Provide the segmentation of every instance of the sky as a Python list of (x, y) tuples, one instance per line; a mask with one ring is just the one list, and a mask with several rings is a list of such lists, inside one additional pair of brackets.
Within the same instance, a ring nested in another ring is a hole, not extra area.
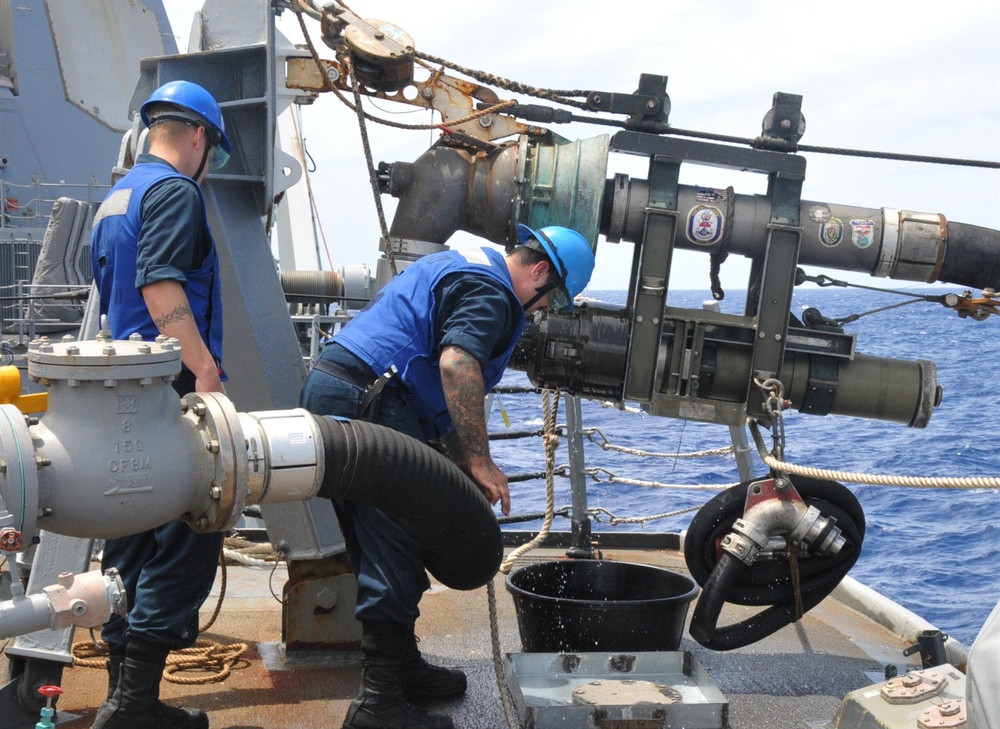
[[(930, 15), (901, 0), (806, 3), (796, 0), (696, 0), (545, 3), (511, 0), (501, 4), (458, 4), (427, 0), (351, 0), (350, 8), (362, 17), (388, 21), (412, 35), (417, 49), (459, 64), (543, 88), (633, 93), (641, 73), (667, 75), (673, 127), (746, 138), (757, 136), (776, 91), (801, 95), (806, 131), (801, 144), (919, 155), (1000, 161), (1000, 4), (993, 0), (967, 0)], [(875, 160), (808, 153), (802, 199), (874, 208), (887, 207), (945, 215), (948, 220), (1000, 229), (1000, 170)], [(302, 111), (303, 135), (316, 169), (310, 176), (333, 269), (365, 262), (374, 269), (379, 228), (355, 114), (329, 93)], [(374, 161), (413, 161), (435, 141), (432, 132), (400, 130), (369, 124)], [(633, 245), (607, 242), (601, 236), (591, 290), (627, 289)], [(764, 194), (766, 176), (685, 164), (681, 172), (681, 184), (734, 188), (738, 194)], [(709, 259), (704, 253), (677, 251), (670, 287), (708, 290)], [(180, 47), (185, 48), (193, 13), (202, 0), (164, 0)], [(410, 124), (437, 122), (428, 111), (382, 102), (365, 105), (369, 113)], [(724, 288), (745, 289), (749, 264), (732, 255), (721, 270)], [(612, 153), (608, 171), (645, 179), (648, 160)], [(615, 129), (577, 123), (552, 127), (563, 138), (586, 139)], [(903, 288), (909, 284), (852, 273), (826, 270), (829, 275), (867, 285)], [(296, 20), (286, 11), (278, 26), (293, 43), (303, 42)], [(482, 240), (460, 232), (449, 241), (454, 248), (482, 244)], [(324, 58), (333, 58), (333, 51), (319, 43), (319, 25), (310, 18), (308, 27)], [(390, 222), (396, 199), (382, 195), (382, 203)]]

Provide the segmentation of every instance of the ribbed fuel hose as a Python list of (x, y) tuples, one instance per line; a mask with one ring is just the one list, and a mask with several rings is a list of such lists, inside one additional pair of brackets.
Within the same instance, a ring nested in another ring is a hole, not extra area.
[[(693, 519), (685, 537), (685, 559), (690, 573), (703, 589), (695, 607), (689, 631), (693, 638), (705, 647), (721, 651), (742, 647), (761, 640), (798, 619), (795, 584), (790, 563), (786, 560), (758, 560), (750, 567), (718, 546), (743, 514), (749, 481), (726, 490), (707, 502)], [(847, 542), (836, 555), (812, 555), (798, 559), (799, 578), (798, 585), (802, 613), (812, 609), (836, 587), (859, 558), (865, 530), (863, 510), (853, 493), (837, 482), (794, 476), (792, 483), (807, 505), (816, 507), (826, 517), (833, 517)], [(718, 621), (724, 602), (769, 608), (739, 623), (720, 627)]]
[(325, 475), (317, 496), (345, 500), (381, 509), (404, 527), (423, 547), (425, 567), (439, 581), (450, 588), (464, 590), (476, 589), (488, 583), (498, 571), (503, 555), (501, 530), (490, 504), (470, 479), (448, 458), (418, 440), (389, 428), (362, 421), (315, 417), (325, 448)]

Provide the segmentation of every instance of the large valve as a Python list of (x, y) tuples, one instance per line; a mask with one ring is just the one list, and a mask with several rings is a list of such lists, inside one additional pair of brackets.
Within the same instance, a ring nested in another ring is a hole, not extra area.
[(234, 526), (248, 504), (307, 499), (317, 491), (323, 472), (313, 417), (303, 410), (239, 414), (229, 399), (217, 393), (188, 394), (181, 402), (170, 385), (180, 370), (180, 347), (175, 339), (114, 341), (102, 335), (94, 340), (33, 341), (28, 348), (28, 373), (48, 391), (48, 410), (40, 421), (25, 418), (13, 405), (0, 405), (0, 448), (7, 466), (0, 478), (0, 516), (6, 515), (8, 523), (0, 522), (7, 542), (25, 550), (40, 529), (81, 538), (110, 538), (140, 532), (181, 516), (198, 531), (219, 531)]

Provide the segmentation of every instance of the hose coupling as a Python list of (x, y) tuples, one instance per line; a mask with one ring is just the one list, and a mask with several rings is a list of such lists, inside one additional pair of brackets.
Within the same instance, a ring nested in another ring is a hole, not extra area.
[(744, 519), (738, 519), (733, 523), (732, 532), (724, 537), (721, 543), (722, 549), (736, 557), (749, 566), (753, 564), (762, 550), (767, 546), (769, 539), (768, 535), (755, 527), (753, 523)]
[(805, 544), (815, 552), (823, 554), (837, 554), (846, 542), (833, 517), (826, 517), (815, 507), (806, 504), (788, 479), (762, 479), (751, 484), (748, 489), (743, 517), (735, 521), (730, 532), (721, 542), (722, 549), (736, 557), (749, 566), (753, 564), (762, 552), (768, 549), (768, 542), (775, 537), (782, 537), (790, 550), (797, 544)]
[(809, 506), (802, 518), (790, 534), (789, 538), (791, 542), (801, 542), (807, 544), (816, 552), (823, 554), (837, 554), (843, 547), (846, 541), (840, 530), (836, 525), (836, 519), (832, 517), (824, 517), (820, 511), (814, 506)]

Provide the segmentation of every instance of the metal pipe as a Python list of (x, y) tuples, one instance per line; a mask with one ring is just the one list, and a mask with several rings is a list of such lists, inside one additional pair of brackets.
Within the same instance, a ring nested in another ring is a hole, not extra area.
[[(802, 200), (799, 218), (802, 234), (798, 264), (867, 273), (873, 276), (912, 281), (952, 283), (977, 288), (1000, 288), (1000, 231), (947, 221), (944, 215), (883, 208), (871, 208)], [(771, 212), (770, 199), (764, 195), (743, 195), (685, 185), (679, 185), (677, 209), (684, 224), (677, 226), (674, 240), (652, 243), (712, 254), (728, 252), (758, 259), (764, 255)], [(611, 241), (641, 242), (649, 199), (649, 182), (619, 175), (606, 182), (601, 231)], [(701, 239), (696, 231), (700, 215), (709, 214), (714, 222), (711, 238)]]
[(572, 545), (567, 552), (570, 557), (585, 558), (592, 558), (594, 553), (591, 524), (588, 512), (586, 469), (582, 428), (582, 410), (580, 398), (567, 395), (565, 399), (567, 445), (569, 454), (571, 501)]
[(0, 603), (0, 639), (31, 633), (46, 629), (58, 630), (72, 626), (88, 628), (98, 627), (106, 622), (112, 614), (124, 615), (126, 611), (126, 597), (123, 585), (116, 571), (112, 569), (103, 574), (97, 570), (77, 575), (65, 573), (60, 576), (56, 585), (46, 587), (40, 592), (29, 595), (17, 595), (11, 599)]
[[(796, 409), (813, 414), (837, 414), (904, 423), (912, 427), (925, 427), (941, 398), (934, 363), (924, 360), (913, 361), (826, 350), (827, 341), (819, 341), (820, 332), (791, 329), (781, 374), (786, 394)], [(664, 328), (656, 364), (658, 389), (644, 406), (653, 415), (678, 417), (743, 426), (752, 358), (750, 329), (719, 325), (727, 319), (697, 321), (693, 318)], [(628, 336), (628, 312), (624, 308), (587, 304), (578, 305), (571, 315), (546, 314), (528, 323), (509, 366), (526, 372), (536, 387), (562, 389), (583, 397), (622, 400)], [(693, 321), (699, 331), (707, 332), (701, 345), (695, 344), (697, 338), (682, 335)], [(816, 403), (817, 390), (823, 390), (822, 406)]]
[[(608, 137), (574, 141), (544, 141), (522, 137), (490, 155), (436, 145), (413, 163), (397, 162), (390, 167), (382, 189), (400, 199), (389, 236), (443, 244), (460, 229), (502, 245), (514, 243), (513, 224), (521, 221), (536, 227), (554, 223), (576, 228), (596, 246), (598, 233), (603, 233), (609, 242), (642, 242), (650, 198), (648, 181), (619, 174), (607, 180)], [(943, 215), (884, 208), (873, 208), (803, 200), (798, 215), (801, 232), (800, 264), (855, 272), (901, 280), (951, 283), (970, 287), (1000, 289), (1000, 231), (947, 221)], [(741, 195), (726, 191), (679, 184), (676, 209), (680, 218), (672, 240), (646, 241), (645, 245), (662, 245), (714, 254), (728, 252), (756, 259), (764, 257), (772, 213), (771, 199), (765, 195)], [(698, 226), (706, 215), (710, 225)]]

